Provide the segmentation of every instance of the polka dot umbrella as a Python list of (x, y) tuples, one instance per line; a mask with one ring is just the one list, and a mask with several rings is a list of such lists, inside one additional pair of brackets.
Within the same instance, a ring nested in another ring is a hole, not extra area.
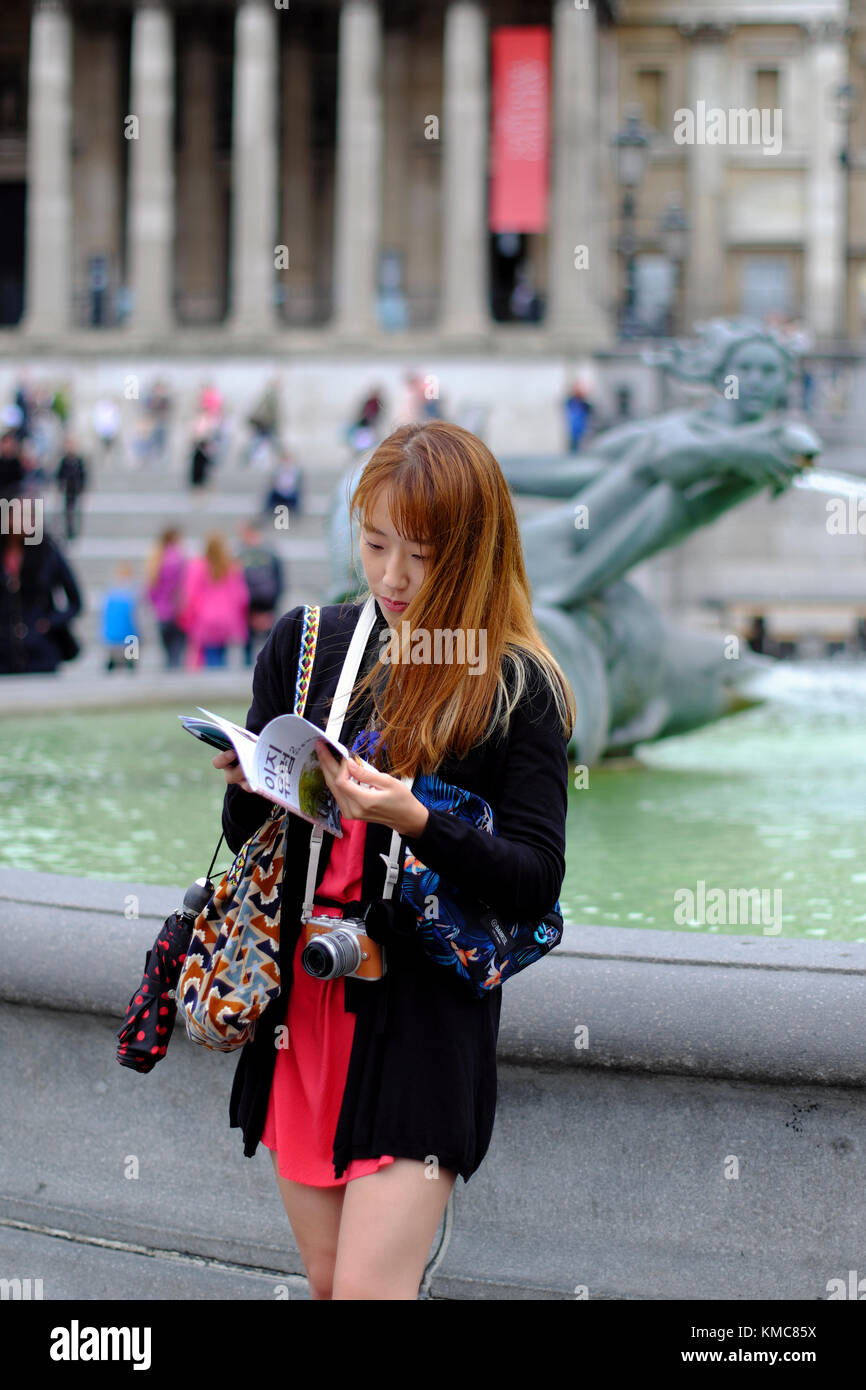
[(144, 976), (129, 1002), (123, 1025), (117, 1035), (119, 1041), (115, 1056), (119, 1064), (141, 1072), (149, 1072), (166, 1053), (177, 1015), (175, 991), (197, 917), (211, 899), (215, 890), (208, 871), (204, 879), (198, 879), (186, 893), (182, 909), (174, 912), (166, 920), (153, 945), (146, 954)]

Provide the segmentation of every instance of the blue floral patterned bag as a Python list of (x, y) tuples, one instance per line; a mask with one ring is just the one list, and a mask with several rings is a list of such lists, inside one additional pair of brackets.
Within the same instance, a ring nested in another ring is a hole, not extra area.
[[(407, 850), (404, 857), (401, 896), (416, 912), (418, 935), (428, 955), (436, 962), (456, 972), (479, 998), (544, 956), (560, 943), (564, 931), (559, 901), (539, 923), (508, 922), (481, 903), (449, 885), (437, 872), (425, 866)], [(480, 796), (448, 783), (434, 775), (418, 774), (411, 784), (413, 792), (429, 810), (447, 811), (492, 834), (496, 834), (491, 807)]]

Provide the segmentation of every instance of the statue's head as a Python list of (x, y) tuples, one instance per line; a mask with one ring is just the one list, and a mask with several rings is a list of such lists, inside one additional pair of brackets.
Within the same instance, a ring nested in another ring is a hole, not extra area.
[(776, 339), (767, 333), (751, 333), (732, 342), (723, 354), (715, 374), (715, 385), (732, 403), (735, 416), (741, 422), (759, 419), (769, 412), (780, 408), (786, 404), (793, 367), (792, 354)]
[(644, 352), (644, 359), (663, 368), (684, 381), (711, 383), (730, 403), (736, 419), (743, 422), (760, 418), (770, 411), (784, 406), (797, 359), (797, 351), (791, 342), (751, 318), (719, 318), (696, 323), (693, 340), (676, 340)]

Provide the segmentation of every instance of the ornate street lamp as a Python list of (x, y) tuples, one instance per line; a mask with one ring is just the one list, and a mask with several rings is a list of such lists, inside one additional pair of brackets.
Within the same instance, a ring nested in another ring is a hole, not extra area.
[(849, 81), (836, 86), (830, 90), (828, 101), (829, 112), (833, 120), (843, 125), (844, 135), (844, 142), (839, 154), (839, 161), (846, 169), (850, 160), (850, 129), (859, 112), (861, 92), (857, 86)]
[(617, 178), (622, 191), (622, 229), (618, 248), (625, 261), (626, 272), (624, 301), (621, 316), (621, 337), (628, 338), (636, 336), (638, 329), (634, 315), (635, 293), (635, 254), (637, 243), (634, 229), (636, 204), (635, 194), (644, 176), (650, 145), (649, 133), (641, 118), (641, 106), (636, 103), (630, 103), (625, 107), (624, 126), (612, 140), (617, 152)]

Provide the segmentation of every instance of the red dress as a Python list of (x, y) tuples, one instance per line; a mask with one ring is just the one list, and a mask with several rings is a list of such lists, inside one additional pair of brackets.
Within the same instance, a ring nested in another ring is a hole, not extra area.
[[(300, 961), (306, 938), (302, 927), (295, 947), (292, 983), (285, 1022), (288, 1027), (288, 1048), (278, 1047), (262, 1141), (263, 1146), (277, 1151), (279, 1174), (285, 1178), (317, 1187), (337, 1187), (395, 1161), (392, 1155), (352, 1160), (340, 1179), (334, 1177), (333, 1144), (346, 1081), (357, 1016), (345, 1010), (344, 978), (324, 982), (307, 974)], [(334, 841), (329, 861), (317, 891), (322, 896), (345, 902), (360, 900), (366, 821), (343, 819), (343, 837)], [(341, 909), (330, 906), (315, 906), (316, 914), (343, 917)]]

